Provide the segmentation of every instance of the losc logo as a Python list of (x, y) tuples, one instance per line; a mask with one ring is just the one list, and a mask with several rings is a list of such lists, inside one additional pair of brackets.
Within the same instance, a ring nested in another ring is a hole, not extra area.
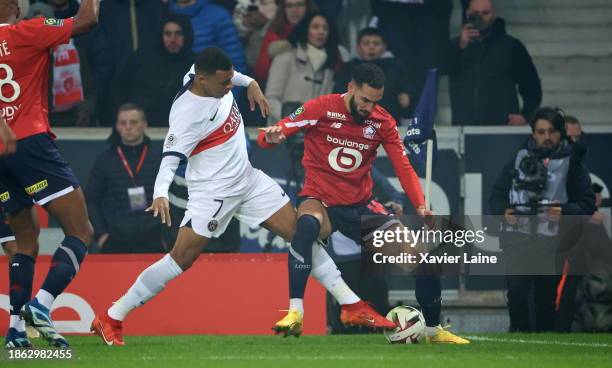
[(351, 172), (357, 169), (360, 165), (363, 159), (362, 155), (358, 150), (350, 148), (342, 147), (336, 147), (329, 153), (328, 157), (328, 161), (331, 167), (335, 170), (339, 172)]

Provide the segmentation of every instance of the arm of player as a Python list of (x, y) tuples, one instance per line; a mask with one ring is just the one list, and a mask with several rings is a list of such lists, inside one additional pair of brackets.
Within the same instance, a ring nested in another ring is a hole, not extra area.
[(172, 155), (165, 155), (162, 159), (158, 173), (155, 181), (153, 198), (154, 198), (152, 205), (144, 211), (152, 212), (154, 217), (161, 216), (161, 222), (165, 224), (169, 227), (171, 226), (171, 217), (170, 219), (168, 192), (173, 179), (181, 160), (178, 156)]
[(288, 116), (284, 118), (272, 126), (264, 128), (259, 128), (260, 132), (257, 139), (258, 145), (263, 148), (270, 148), (277, 144), (282, 143), (288, 137), (297, 133), (301, 130), (308, 130), (315, 127), (321, 117), (321, 104), (319, 99), (313, 99), (301, 106)]
[(88, 31), (92, 28), (98, 23), (99, 9), (99, 0), (82, 0), (79, 8), (77, 13), (74, 18), (74, 21), (72, 31), (72, 35), (74, 36)]
[(402, 187), (414, 207), (420, 215), (424, 216), (425, 212), (418, 209), (425, 209), (425, 204), (423, 192), (420, 183), (419, 179), (414, 169), (411, 165), (407, 157), (397, 129), (394, 127), (387, 132), (383, 146), (390, 160)]
[(236, 86), (247, 87), (247, 95), (249, 102), (250, 110), (254, 112), (256, 103), (259, 107), (263, 118), (265, 118), (270, 112), (270, 105), (259, 85), (254, 79), (247, 76), (239, 72), (235, 71), (232, 79), (232, 83)]
[(4, 155), (13, 154), (16, 149), (16, 136), (6, 122), (3, 117), (0, 116), (0, 156)]

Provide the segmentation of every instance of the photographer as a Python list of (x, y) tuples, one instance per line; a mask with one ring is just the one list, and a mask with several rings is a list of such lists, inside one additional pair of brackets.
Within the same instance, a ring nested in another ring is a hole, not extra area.
[(554, 326), (554, 309), (558, 276), (551, 276), (558, 272), (556, 256), (560, 230), (559, 226), (561, 215), (591, 215), (595, 208), (589, 175), (566, 135), (564, 114), (558, 109), (543, 107), (538, 110), (531, 121), (532, 135), (509, 163), (503, 169), (493, 188), (490, 203), (493, 214), (503, 215), (502, 231), (500, 240), (507, 268), (508, 305), (510, 317), (510, 330), (525, 332), (534, 331), (530, 322), (529, 296), (531, 287), (534, 287), (535, 317), (535, 331), (551, 331)]
[[(470, 0), (466, 15), (466, 21), (458, 37), (451, 40), (448, 59), (449, 83), (453, 125), (526, 125), (526, 119), (540, 105), (542, 97), (541, 83), (532, 59), (524, 45), (517, 39), (506, 33), (505, 21), (497, 16), (491, 0)], [(524, 105), (520, 109), (517, 88)]]

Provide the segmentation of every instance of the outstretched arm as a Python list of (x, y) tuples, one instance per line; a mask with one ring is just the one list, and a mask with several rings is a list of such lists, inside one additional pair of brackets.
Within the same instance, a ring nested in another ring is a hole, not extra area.
[(100, 0), (82, 0), (79, 8), (77, 13), (74, 18), (72, 33), (73, 36), (89, 31), (92, 28), (98, 23), (99, 9), (99, 4)]

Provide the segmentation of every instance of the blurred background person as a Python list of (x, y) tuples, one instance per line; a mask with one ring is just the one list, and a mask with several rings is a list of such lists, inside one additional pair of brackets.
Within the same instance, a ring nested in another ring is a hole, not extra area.
[(171, 12), (184, 15), (190, 18), (194, 34), (194, 38), (192, 50), (196, 54), (208, 47), (215, 46), (220, 48), (229, 55), (236, 70), (242, 73), (247, 73), (247, 67), (243, 49), (236, 27), (229, 12), (223, 7), (210, 0), (171, 0), (169, 3), (169, 8)]
[(286, 51), (274, 57), (265, 91), (270, 104), (271, 110), (268, 121), (273, 124), (303, 103), (311, 99), (331, 92), (333, 88), (333, 80), (334, 70), (338, 63), (339, 52), (336, 31), (333, 22), (324, 14), (316, 12), (307, 15), (295, 28), (289, 37), (289, 42), (286, 46)]
[(112, 75), (107, 82), (110, 86), (102, 92), (99, 101), (100, 106), (99, 110), (100, 125), (111, 127), (116, 124), (116, 113), (121, 105), (129, 102), (129, 95), (135, 86), (135, 80), (138, 70), (152, 59), (157, 53), (161, 36), (161, 24), (168, 12), (167, 5), (160, 1), (152, 0), (105, 0), (100, 3), (100, 16), (99, 25), (106, 39), (108, 47), (107, 55), (111, 61)]
[(379, 29), (367, 27), (359, 32), (357, 46), (358, 57), (354, 58), (344, 65), (334, 76), (334, 93), (344, 93), (351, 78), (353, 69), (363, 63), (368, 62), (378, 65), (385, 72), (385, 84), (384, 97), (378, 102), (399, 122), (401, 118), (409, 118), (409, 107), (411, 103), (409, 82), (406, 77), (406, 70), (402, 65), (387, 48), (387, 44), (384, 39)]
[(170, 109), (173, 99), (182, 86), (183, 77), (195, 60), (195, 56), (192, 51), (193, 33), (190, 20), (182, 15), (170, 14), (162, 24), (162, 31), (158, 53), (140, 68), (135, 78), (135, 83), (130, 95), (130, 99), (143, 108), (146, 114), (148, 126), (159, 127), (167, 127)]
[[(491, 0), (471, 0), (466, 14), (467, 22), (463, 25), (459, 37), (451, 39), (448, 59), (449, 85), (453, 125), (526, 125), (530, 116), (540, 105), (542, 98), (542, 89), (539, 76), (531, 57), (522, 42), (506, 33), (506, 24), (504, 20), (496, 16), (496, 11)], [(522, 108), (519, 108), (517, 88), (522, 100)]]
[(136, 105), (130, 103), (120, 106), (117, 115), (116, 130), (108, 140), (109, 148), (98, 156), (92, 169), (85, 191), (90, 216), (99, 248), (102, 253), (156, 253), (165, 251), (166, 247), (162, 240), (162, 225), (160, 219), (152, 216), (144, 211), (152, 201), (154, 184), (161, 160), (161, 147), (154, 147), (145, 133), (147, 122), (143, 109)]
[(255, 79), (259, 82), (262, 87), (265, 87), (272, 61), (272, 57), (270, 53), (270, 48), (275, 41), (286, 40), (293, 29), (304, 17), (305, 15), (314, 11), (314, 6), (310, 0), (278, 0), (276, 14), (269, 25), (262, 41), (254, 73)]

